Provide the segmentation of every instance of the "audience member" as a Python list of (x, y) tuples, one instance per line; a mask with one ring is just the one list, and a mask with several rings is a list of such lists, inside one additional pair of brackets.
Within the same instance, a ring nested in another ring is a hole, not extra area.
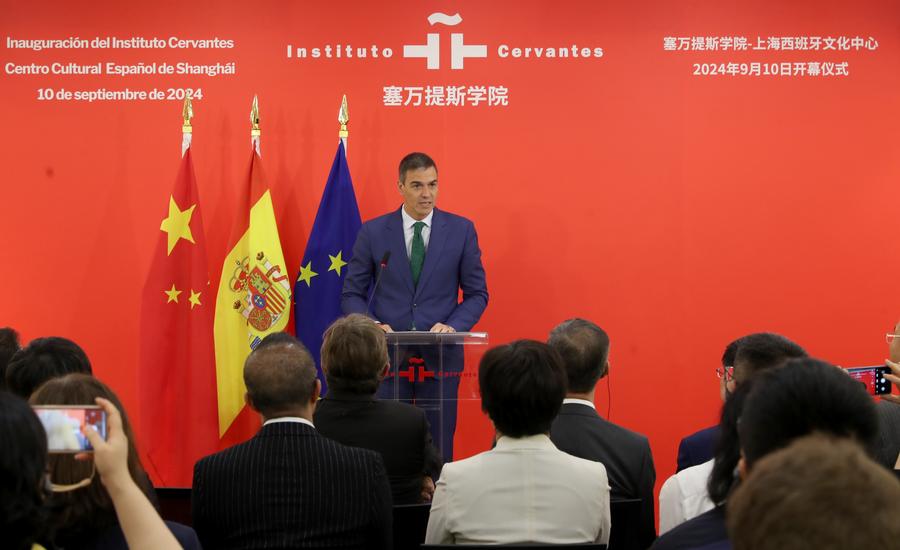
[(877, 406), (877, 411), (879, 416), (880, 432), (878, 450), (876, 460), (888, 469), (895, 470), (900, 474), (900, 405), (900, 395), (896, 395), (896, 389), (900, 387), (900, 323), (898, 323), (891, 332), (886, 334), (889, 350), (889, 358), (886, 362), (892, 373), (885, 376), (894, 386), (894, 394), (883, 396)]
[(394, 504), (412, 504), (430, 500), (434, 490), (434, 481), (440, 472), (441, 458), (433, 443), (428, 423), (422, 410), (410, 404), (376, 399), (375, 391), (390, 368), (385, 333), (366, 316), (353, 313), (334, 322), (325, 332), (321, 352), (321, 362), (328, 386), (328, 395), (317, 403), (313, 421), (320, 434), (345, 445), (374, 450), (382, 456), (390, 483)]
[[(719, 432), (719, 424), (703, 429), (683, 438), (679, 444), (677, 458), (677, 473), (690, 467), (706, 463), (712, 459)], [(720, 397), (723, 403), (732, 389), (728, 387), (733, 384), (733, 377), (734, 361), (737, 350), (740, 345), (741, 339), (739, 338), (728, 344), (721, 358), (721, 367), (716, 369), (719, 385)], [(661, 523), (660, 528), (661, 533), (666, 530)]]
[[(652, 549), (694, 548), (725, 539), (725, 504), (727, 496), (736, 482), (736, 470), (739, 458), (738, 421), (741, 415), (746, 398), (754, 383), (749, 381), (736, 388), (723, 405), (721, 413), (720, 430), (714, 459), (710, 461), (706, 476), (701, 479), (684, 479), (684, 475), (707, 464), (686, 469), (666, 481), (667, 486), (674, 477), (687, 482), (684, 486), (687, 490), (679, 507), (668, 497), (660, 492), (660, 535)], [(688, 516), (675, 523), (664, 527), (663, 518), (672, 523), (679, 513)]]
[(609, 489), (605, 467), (599, 463), (571, 456), (557, 449), (548, 436), (553, 419), (557, 416), (566, 393), (566, 377), (559, 355), (544, 343), (522, 340), (488, 350), (480, 362), (479, 383), (483, 407), (499, 435), (495, 448), (472, 457), (445, 465), (435, 492), (426, 534), (426, 543), (491, 544), (532, 542), (563, 543), (608, 542), (610, 529)]
[(863, 548), (867, 550), (896, 549), (900, 536), (900, 482), (868, 457), (856, 442), (845, 438), (810, 435), (796, 440), (787, 447), (773, 452), (760, 459), (728, 503), (728, 531), (735, 550), (774, 548), (781, 550), (835, 550), (851, 548)]
[(301, 344), (294, 342), (259, 346), (246, 360), (244, 370), (247, 404), (262, 416), (264, 423), (258, 434), (248, 441), (202, 459), (195, 464), (192, 501), (194, 527), (206, 548), (390, 548), (392, 541), (390, 488), (381, 457), (373, 451), (344, 446), (320, 435), (312, 425), (313, 411), (321, 390), (312, 357)]
[(6, 372), (8, 364), (15, 353), (20, 349), (18, 333), (13, 329), (9, 327), (0, 328), (0, 390), (7, 390), (6, 381)]
[(791, 359), (808, 357), (806, 351), (799, 345), (787, 338), (779, 334), (767, 332), (751, 334), (743, 337), (735, 355), (734, 366), (734, 384), (737, 385), (756, 376), (763, 371), (782, 365)]
[(29, 550), (38, 540), (50, 540), (47, 528), (49, 513), (45, 502), (48, 495), (46, 488), (47, 440), (41, 423), (26, 402), (19, 397), (4, 391), (0, 391), (0, 439), (3, 443), (0, 449), (0, 533), (2, 537), (2, 546), (11, 550)]
[(122, 544), (117, 538), (99, 540), (95, 548), (127, 548), (131, 550), (173, 550), (183, 548), (199, 548), (192, 530), (185, 531), (192, 536), (190, 540), (176, 537), (171, 530), (172, 524), (161, 519), (143, 491), (136, 483), (128, 463), (134, 447), (127, 438), (123, 418), (111, 401), (98, 397), (94, 402), (106, 411), (108, 427), (106, 441), (98, 434), (89, 428), (83, 432), (94, 450), (91, 454), (76, 455), (78, 459), (85, 460), (92, 459), (103, 484), (113, 503), (126, 544)]
[[(840, 370), (824, 362), (808, 358), (789, 360), (784, 366), (760, 373), (744, 384), (751, 384), (738, 425), (741, 454), (738, 464), (742, 479), (760, 458), (790, 444), (793, 440), (818, 431), (836, 436), (857, 439), (869, 452), (874, 448), (878, 427), (874, 404), (863, 387)], [(691, 548), (717, 544), (727, 546), (726, 518), (728, 502), (660, 536), (654, 548)], [(702, 531), (695, 527), (702, 524)]]
[(72, 373), (92, 374), (92, 367), (84, 351), (73, 341), (60, 337), (45, 337), (35, 339), (15, 354), (9, 362), (6, 372), (6, 383), (9, 390), (26, 399), (42, 384), (48, 380)]
[[(726, 404), (723, 409), (714, 447), (714, 458), (702, 464), (686, 468), (667, 479), (660, 490), (660, 535), (664, 534), (679, 525), (703, 514), (724, 503), (735, 481), (734, 473), (740, 454), (737, 425), (741, 405), (737, 403), (730, 407), (726, 405), (732, 399), (740, 385), (734, 374), (735, 370), (742, 370), (741, 380), (746, 382), (759, 373), (781, 365), (790, 358), (806, 355), (800, 346), (783, 336), (772, 333), (754, 333), (735, 340), (727, 346), (722, 358), (723, 366), (720, 372), (720, 384)], [(704, 522), (685, 528), (702, 530)], [(738, 366), (727, 366), (728, 361)]]
[[(51, 500), (52, 515), (51, 520), (55, 532), (54, 545), (63, 548), (127, 548), (125, 537), (118, 521), (114, 504), (109, 493), (100, 479), (93, 475), (93, 463), (89, 461), (77, 461), (71, 453), (51, 454), (49, 461), (49, 471), (54, 490)], [(83, 374), (71, 374), (49, 380), (33, 393), (30, 400), (33, 405), (94, 405), (98, 397), (115, 404), (122, 433), (127, 442), (128, 451), (126, 458), (127, 468), (133, 480), (148, 499), (154, 499), (151, 486), (136, 449), (134, 434), (129, 421), (119, 400), (109, 387), (94, 377)], [(182, 545), (187, 548), (199, 548), (196, 535), (192, 529), (176, 523), (168, 523), (169, 527)]]
[(641, 548), (647, 548), (656, 537), (653, 489), (656, 477), (652, 454), (647, 437), (619, 426), (601, 417), (596, 410), (594, 396), (596, 384), (609, 373), (609, 338), (605, 331), (591, 321), (580, 319), (570, 319), (555, 327), (550, 333), (548, 343), (561, 357), (567, 379), (568, 390), (559, 414), (551, 426), (550, 437), (555, 446), (570, 455), (602, 463), (606, 469), (611, 489), (611, 499), (641, 499), (640, 529), (636, 543)]

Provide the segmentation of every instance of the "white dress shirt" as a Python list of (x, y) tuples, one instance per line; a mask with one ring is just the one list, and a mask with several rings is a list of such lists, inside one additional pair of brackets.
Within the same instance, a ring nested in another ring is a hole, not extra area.
[(573, 398), (565, 398), (562, 404), (577, 404), (587, 406), (595, 410), (597, 409), (594, 403), (588, 400)]
[(593, 542), (608, 543), (610, 530), (610, 491), (605, 467), (599, 463), (571, 456), (557, 449), (545, 434), (519, 438), (500, 437), (494, 449), (463, 460), (445, 464), (435, 490), (425, 540), (426, 544), (498, 544), (532, 542), (567, 544)]
[(311, 427), (315, 428), (314, 424), (310, 420), (300, 417), (280, 417), (267, 420), (263, 423), (263, 426), (271, 424), (280, 423), (300, 423), (308, 425)]
[(430, 233), (434, 211), (433, 209), (423, 220), (416, 220), (407, 213), (404, 206), (401, 211), (406, 249), (408, 258), (411, 257), (411, 252), (412, 242), (414, 235), (414, 225), (417, 221), (421, 221), (426, 224), (422, 229), (422, 236), (426, 251), (429, 243)]
[(659, 535), (715, 507), (709, 496), (707, 489), (707, 482), (713, 469), (714, 459), (705, 463), (687, 468), (673, 475), (664, 482), (659, 494)]

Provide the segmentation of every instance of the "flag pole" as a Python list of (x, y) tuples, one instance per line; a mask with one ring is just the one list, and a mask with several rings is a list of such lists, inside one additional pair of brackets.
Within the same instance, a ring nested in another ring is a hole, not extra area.
[(257, 155), (261, 156), (260, 147), (260, 134), (261, 136), (260, 125), (258, 99), (257, 95), (254, 95), (252, 103), (250, 116), (251, 124), (251, 144), (256, 151)]
[(194, 117), (191, 98), (187, 96), (184, 101), (182, 112), (183, 122), (182, 130), (183, 134), (182, 147), (182, 156), (183, 156), (192, 143), (192, 132), (191, 119)]
[(347, 125), (349, 121), (347, 97), (344, 93), (338, 115), (338, 121), (340, 125), (339, 136), (344, 145), (345, 153), (346, 155), (348, 145), (347, 140), (349, 135)]

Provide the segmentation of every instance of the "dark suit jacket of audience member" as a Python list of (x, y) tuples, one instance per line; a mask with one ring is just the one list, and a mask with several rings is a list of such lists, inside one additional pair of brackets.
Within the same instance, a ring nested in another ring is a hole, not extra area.
[(403, 403), (376, 399), (371, 395), (360, 395), (331, 389), (326, 397), (318, 402), (314, 417), (314, 423), (320, 434), (348, 446), (359, 447), (376, 451), (382, 456), (390, 483), (394, 505), (420, 503), (424, 474), (430, 475), (436, 482), (440, 473), (441, 463), (440, 455), (432, 443), (432, 438), (424, 412), (415, 406)]
[(881, 401), (877, 405), (880, 432), (878, 442), (877, 457), (877, 461), (893, 472), (900, 453), (900, 405), (885, 401)]
[(390, 548), (392, 541), (392, 505), (389, 486), (381, 457), (375, 452), (345, 446), (319, 435), (310, 425), (293, 422), (265, 424), (251, 440), (199, 460), (194, 469), (192, 507), (194, 527), (204, 547), (209, 549), (230, 548), (332, 548), (351, 549)]
[(631, 431), (605, 420), (591, 406), (575, 403), (565, 403), (552, 425), (550, 436), (557, 448), (573, 456), (599, 462), (605, 466), (611, 489), (611, 498), (641, 498), (641, 530), (638, 542), (642, 548), (647, 548), (656, 537), (653, 489), (656, 477), (649, 441), (644, 435)]
[(650, 550), (668, 550), (705, 548), (708, 546), (712, 548), (726, 548), (730, 547), (726, 526), (724, 506), (719, 506), (675, 527), (659, 537)]
[(714, 457), (715, 448), (719, 435), (719, 426), (717, 425), (696, 432), (682, 439), (679, 445), (677, 460), (677, 471), (678, 471), (707, 462)]

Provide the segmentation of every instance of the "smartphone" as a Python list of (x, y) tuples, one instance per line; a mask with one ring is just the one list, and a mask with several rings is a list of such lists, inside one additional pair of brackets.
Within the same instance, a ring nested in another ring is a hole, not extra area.
[(884, 378), (884, 375), (891, 372), (887, 365), (877, 365), (875, 366), (859, 367), (849, 368), (845, 369), (848, 373), (852, 377), (865, 385), (867, 392), (871, 395), (879, 395), (890, 394), (892, 390), (891, 382)]
[(98, 406), (39, 405), (32, 407), (42, 423), (47, 436), (49, 453), (69, 453), (90, 452), (94, 450), (83, 433), (82, 428), (94, 429), (103, 439), (107, 439), (107, 423), (106, 412)]

